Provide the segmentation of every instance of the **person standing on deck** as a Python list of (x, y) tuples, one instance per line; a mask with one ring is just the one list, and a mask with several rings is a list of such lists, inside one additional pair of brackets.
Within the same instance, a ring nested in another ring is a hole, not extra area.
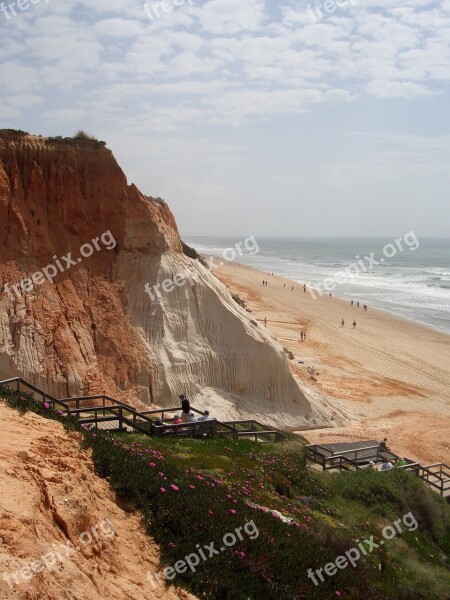
[(181, 420), (186, 423), (188, 420), (191, 409), (189, 400), (188, 400), (184, 394), (183, 394), (178, 397), (181, 401), (182, 414), (181, 415)]

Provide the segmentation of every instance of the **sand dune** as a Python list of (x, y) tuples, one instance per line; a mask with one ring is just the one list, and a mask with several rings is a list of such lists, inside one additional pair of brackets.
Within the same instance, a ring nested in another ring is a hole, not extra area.
[[(322, 440), (334, 441), (348, 436), (355, 439), (388, 437), (392, 450), (424, 462), (450, 461), (450, 336), (432, 329), (371, 308), (366, 312), (347, 301), (325, 295), (316, 299), (303, 291), (303, 286), (277, 276), (270, 276), (255, 269), (236, 264), (228, 263), (214, 272), (229, 288), (247, 301), (255, 319), (263, 326), (267, 317), (267, 328), (296, 358), (289, 363), (301, 385), (312, 386), (322, 398), (322, 403), (349, 417), (343, 427), (309, 431), (306, 437), (313, 443)], [(309, 365), (318, 371), (317, 382), (313, 381), (306, 370)], [(304, 328), (307, 332), (307, 342), (300, 342), (300, 332)], [(262, 286), (262, 279), (268, 280), (268, 286)], [(345, 327), (341, 326), (341, 319), (345, 319)], [(356, 318), (357, 328), (351, 327)]]

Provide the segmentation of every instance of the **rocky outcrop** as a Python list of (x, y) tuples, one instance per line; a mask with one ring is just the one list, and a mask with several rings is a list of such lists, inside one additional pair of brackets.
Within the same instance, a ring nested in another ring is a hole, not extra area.
[(2, 434), (0, 438), (0, 599), (5, 600), (57, 599), (64, 600), (98, 600), (106, 598), (113, 600), (139, 600), (143, 598), (171, 600), (195, 600), (192, 595), (173, 586), (155, 585), (157, 575), (165, 565), (161, 565), (158, 546), (146, 533), (140, 514), (130, 511), (126, 512), (117, 505), (115, 495), (106, 481), (96, 477), (90, 451), (80, 449), (81, 435), (77, 433), (67, 433), (59, 423), (47, 420), (31, 413), (22, 416), (0, 403), (0, 417), (2, 424)]
[[(268, 333), (252, 323), (247, 313), (234, 302), (227, 290), (205, 267), (183, 255), (175, 220), (164, 201), (147, 199), (134, 185), (129, 185), (110, 151), (100, 141), (51, 139), (0, 131), (0, 280), (5, 286), (0, 294), (0, 378), (18, 374), (58, 396), (105, 392), (138, 405), (173, 406), (181, 392), (189, 394), (194, 404), (212, 409), (217, 416), (264, 415), (267, 421), (303, 426), (315, 417), (313, 410), (291, 374), (282, 351)], [(175, 276), (186, 280), (166, 292)], [(160, 295), (154, 293), (153, 286), (169, 281), (159, 289)]]

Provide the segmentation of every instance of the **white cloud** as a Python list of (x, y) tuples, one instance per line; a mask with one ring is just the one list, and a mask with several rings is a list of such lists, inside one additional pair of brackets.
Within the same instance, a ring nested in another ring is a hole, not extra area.
[(429, 97), (435, 93), (421, 85), (410, 82), (403, 82), (384, 80), (374, 80), (365, 87), (368, 93), (379, 98), (397, 98), (414, 99), (424, 97)]

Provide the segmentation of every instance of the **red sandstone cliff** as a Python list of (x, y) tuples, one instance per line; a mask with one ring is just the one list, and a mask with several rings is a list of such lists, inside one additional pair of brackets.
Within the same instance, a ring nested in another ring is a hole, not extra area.
[[(188, 392), (196, 404), (210, 407), (222, 416), (258, 414), (262, 412), (275, 422), (279, 418), (287, 424), (306, 424), (313, 416), (313, 410), (290, 373), (282, 352), (269, 335), (254, 327), (245, 312), (234, 303), (225, 287), (204, 268), (183, 255), (175, 221), (166, 203), (147, 200), (134, 185), (130, 186), (110, 151), (101, 142), (51, 139), (2, 131), (0, 137), (0, 282), (8, 285), (0, 294), (0, 378), (19, 374), (59, 396), (105, 392), (130, 401), (161, 405), (174, 404), (179, 393)], [(152, 301), (143, 288), (190, 270), (196, 272), (196, 280)], [(13, 285), (30, 279), (48, 264), (57, 265), (61, 266), (52, 283), (38, 279), (25, 283), (25, 291)], [(96, 244), (91, 256), (80, 257), (80, 247), (88, 255), (86, 244)]]

